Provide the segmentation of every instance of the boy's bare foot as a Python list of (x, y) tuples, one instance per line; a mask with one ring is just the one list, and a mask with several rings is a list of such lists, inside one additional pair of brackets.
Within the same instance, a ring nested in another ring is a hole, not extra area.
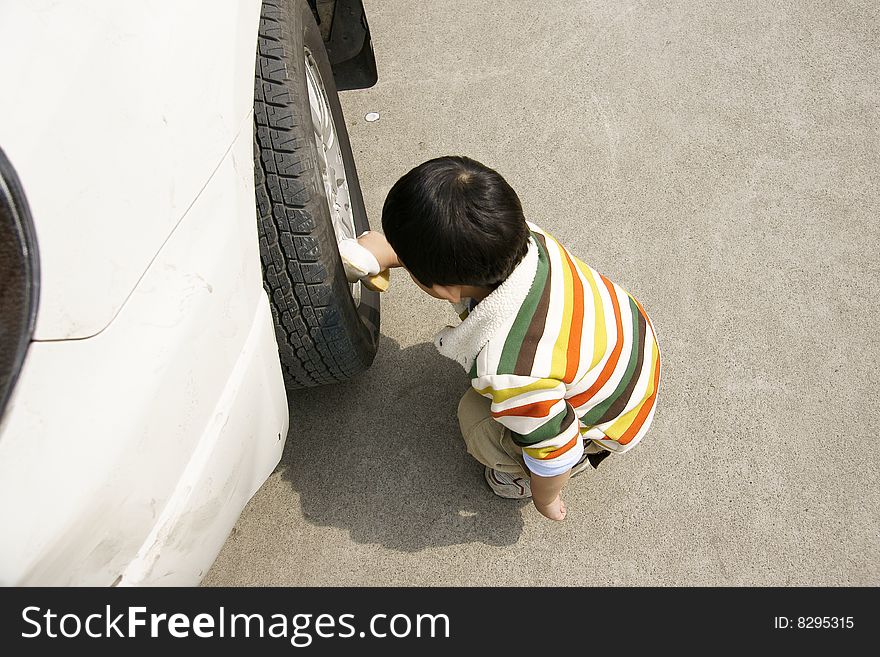
[(553, 501), (545, 505), (535, 504), (536, 509), (544, 516), (552, 520), (559, 521), (564, 520), (567, 514), (567, 509), (565, 504), (558, 495)]

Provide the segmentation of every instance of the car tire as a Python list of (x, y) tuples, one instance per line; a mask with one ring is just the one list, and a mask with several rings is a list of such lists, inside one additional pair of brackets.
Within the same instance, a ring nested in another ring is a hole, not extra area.
[[(255, 84), (254, 122), (255, 126), (255, 182), (259, 239), (265, 289), (270, 299), (282, 369), (288, 390), (344, 381), (368, 367), (376, 354), (379, 330), (379, 295), (358, 283), (348, 284), (338, 251), (338, 238), (357, 236), (369, 228), (350, 145), (328, 58), (317, 25), (306, 0), (264, 0), (260, 19)], [(328, 150), (326, 142), (319, 153), (320, 134), (336, 131)], [(338, 183), (346, 183), (348, 200), (343, 192)], [(338, 171), (328, 164), (332, 154)]]

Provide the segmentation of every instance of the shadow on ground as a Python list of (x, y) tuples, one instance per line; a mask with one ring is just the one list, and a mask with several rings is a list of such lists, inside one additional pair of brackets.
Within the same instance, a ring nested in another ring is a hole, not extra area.
[(482, 477), (482, 467), (466, 452), (456, 418), (457, 403), (468, 386), (467, 376), (457, 364), (441, 356), (431, 343), (401, 349), (396, 342), (382, 335), (377, 360), (371, 369), (350, 383), (299, 391), (291, 395), (292, 425), (279, 469), (283, 478), (299, 494), (304, 517), (309, 523), (346, 529), (357, 543), (378, 543), (386, 547), (409, 552), (429, 547), (478, 542), (498, 546), (515, 544), (523, 528), (521, 512), (525, 502), (496, 499)]

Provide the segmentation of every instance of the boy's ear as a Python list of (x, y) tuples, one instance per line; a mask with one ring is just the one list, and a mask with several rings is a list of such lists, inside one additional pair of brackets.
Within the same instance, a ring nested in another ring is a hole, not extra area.
[(444, 285), (434, 284), (432, 287), (433, 292), (440, 298), (444, 299), (453, 303), (457, 303), (461, 302), (461, 298), (462, 286), (458, 285)]

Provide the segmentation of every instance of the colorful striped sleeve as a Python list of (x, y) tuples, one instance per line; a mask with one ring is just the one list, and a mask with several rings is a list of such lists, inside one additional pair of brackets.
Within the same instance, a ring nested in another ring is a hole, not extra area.
[(472, 385), (478, 393), (492, 400), (490, 411), (493, 418), (511, 431), (514, 442), (523, 449), (523, 459), (531, 472), (540, 476), (548, 477), (562, 474), (572, 467), (582, 456), (583, 448), (578, 422), (573, 408), (564, 398), (566, 390), (564, 382), (555, 379), (509, 374), (483, 375), (472, 380)]

